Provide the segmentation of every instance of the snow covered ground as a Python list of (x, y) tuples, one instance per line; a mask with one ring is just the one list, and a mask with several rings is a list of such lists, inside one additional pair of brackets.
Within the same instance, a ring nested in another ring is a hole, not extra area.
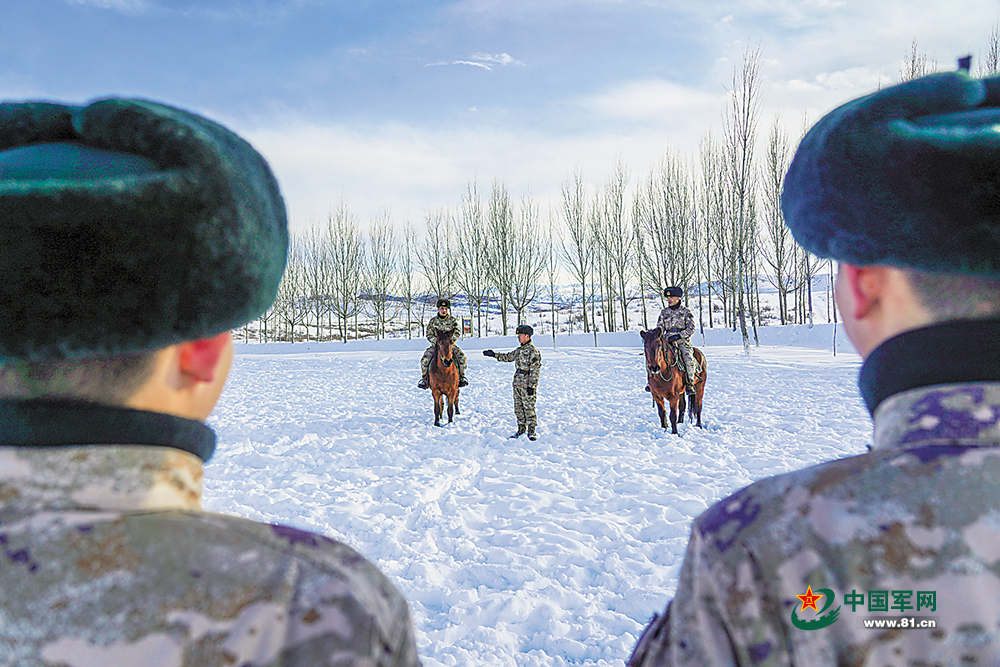
[(645, 381), (638, 333), (603, 334), (595, 348), (592, 336), (535, 339), (544, 356), (538, 402), (539, 440), (506, 439), (515, 428), (509, 388), (513, 367), (481, 356), (481, 349), (513, 350), (515, 338), (465, 340), (471, 385), (461, 392), (461, 414), (451, 426), (434, 428), (430, 393), (415, 388), (424, 340), (309, 344), (239, 345), (228, 387), (209, 423), (220, 435), (217, 453), (206, 469), (206, 508), (320, 532), (352, 545), (392, 578), (410, 602), (424, 666), (483, 665), (509, 666), (622, 665), (652, 612), (661, 610), (674, 592), (691, 520), (715, 501), (760, 478), (864, 451), (871, 438), (869, 418), (855, 387), (860, 360), (840, 333), (834, 357), (832, 325), (762, 328), (760, 346), (747, 358), (732, 332), (716, 330), (694, 340), (706, 353), (709, 369), (702, 431), (684, 423), (679, 438), (660, 429)]

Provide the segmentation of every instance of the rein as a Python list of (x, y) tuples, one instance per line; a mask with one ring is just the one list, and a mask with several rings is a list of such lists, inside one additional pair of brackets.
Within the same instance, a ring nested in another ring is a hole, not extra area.
[(658, 368), (657, 372), (652, 374), (665, 382), (670, 382), (671, 378), (665, 377), (663, 374), (665, 370), (669, 371), (670, 369), (678, 367), (678, 355), (675, 350), (674, 358), (672, 363), (667, 363), (667, 349), (669, 344), (662, 335), (659, 339), (658, 354), (657, 356), (663, 360), (662, 363), (657, 359), (657, 364)]

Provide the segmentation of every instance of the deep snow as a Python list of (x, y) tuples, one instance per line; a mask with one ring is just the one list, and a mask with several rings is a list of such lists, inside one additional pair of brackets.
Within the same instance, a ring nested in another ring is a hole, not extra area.
[(389, 575), (411, 603), (423, 665), (622, 665), (648, 618), (672, 597), (692, 519), (717, 500), (756, 479), (864, 451), (871, 438), (870, 420), (855, 390), (860, 360), (840, 332), (834, 357), (832, 324), (813, 327), (761, 327), (761, 344), (748, 358), (733, 333), (718, 329), (694, 338), (709, 359), (703, 431), (684, 423), (679, 438), (660, 429), (650, 396), (642, 390), (645, 381), (638, 332), (601, 335), (596, 348), (591, 335), (561, 336), (553, 350), (550, 336), (535, 337), (544, 357), (538, 402), (539, 440), (507, 440), (514, 427), (509, 383), (514, 367), (481, 356), (481, 349), (510, 350), (517, 345), (515, 338), (462, 340), (461, 347), (470, 353), (469, 386), (461, 392), (461, 414), (451, 426), (434, 428), (430, 393), (415, 388), (424, 340), (309, 344), (238, 345), (231, 378), (210, 423), (219, 433), (219, 447), (206, 469), (206, 508), (321, 532), (352, 545)]

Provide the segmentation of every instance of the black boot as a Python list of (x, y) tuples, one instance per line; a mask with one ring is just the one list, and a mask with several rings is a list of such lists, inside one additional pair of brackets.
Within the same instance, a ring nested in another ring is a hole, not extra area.
[(419, 382), (418, 381), (417, 387), (421, 389), (428, 389), (429, 387), (429, 382), (427, 376), (423, 376)]
[(651, 392), (651, 390), (648, 383), (647, 384), (644, 389), (644, 391), (649, 392)]
[(518, 429), (516, 433), (509, 436), (509, 439), (513, 439), (519, 437), (526, 432), (526, 426), (519, 424)]
[(464, 387), (468, 386), (468, 383), (464, 376), (462, 378), (461, 376), (458, 387)]
[(534, 428), (528, 430), (527, 434), (530, 441), (535, 441), (537, 438)]

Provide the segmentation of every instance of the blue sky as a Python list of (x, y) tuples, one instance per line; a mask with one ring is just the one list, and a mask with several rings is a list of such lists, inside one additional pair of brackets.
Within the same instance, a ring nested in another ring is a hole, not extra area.
[(969, 0), (958, 10), (939, 0), (502, 0), (416, 1), (348, 0), (0, 0), (0, 98), (41, 98), (77, 102), (108, 95), (148, 97), (184, 107), (221, 121), (249, 139), (271, 161), (285, 194), (294, 228), (306, 228), (343, 200), (363, 223), (384, 210), (398, 223), (419, 223), (430, 209), (456, 205), (468, 182), (475, 178), (483, 191), (497, 178), (517, 197), (531, 193), (544, 211), (558, 204), (559, 188), (578, 167), (592, 188), (608, 176), (620, 155), (636, 183), (670, 149), (693, 155), (705, 130), (721, 131), (726, 89), (747, 45), (762, 48), (762, 134), (778, 112), (792, 134), (840, 102), (896, 81), (898, 66), (914, 38), (941, 69), (953, 69), (956, 56), (981, 51), (1000, 17), (998, 0)]

